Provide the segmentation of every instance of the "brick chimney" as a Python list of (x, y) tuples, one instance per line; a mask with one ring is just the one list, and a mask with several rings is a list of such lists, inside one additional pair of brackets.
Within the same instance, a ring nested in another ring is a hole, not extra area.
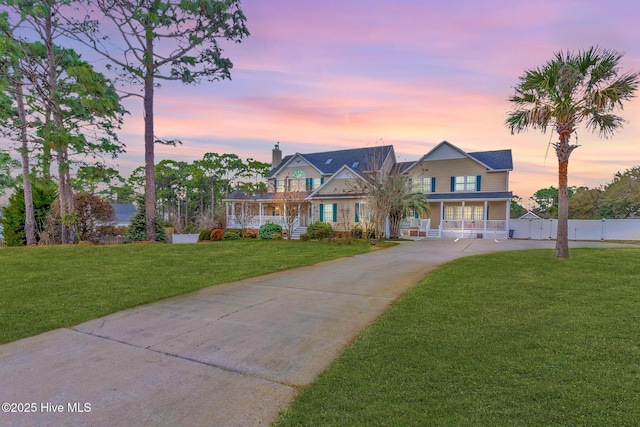
[(275, 145), (274, 149), (272, 151), (272, 168), (276, 167), (281, 163), (282, 159), (282, 152), (279, 148), (279, 143), (278, 141)]

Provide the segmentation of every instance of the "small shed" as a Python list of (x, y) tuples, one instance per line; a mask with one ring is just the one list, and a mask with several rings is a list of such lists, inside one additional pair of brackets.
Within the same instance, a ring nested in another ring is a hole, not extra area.
[(525, 214), (518, 218), (519, 219), (541, 219), (540, 217), (531, 211), (530, 210), (525, 213)]

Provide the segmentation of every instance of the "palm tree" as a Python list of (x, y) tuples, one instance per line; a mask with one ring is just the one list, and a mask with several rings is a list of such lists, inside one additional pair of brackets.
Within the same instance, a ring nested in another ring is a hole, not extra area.
[(622, 53), (597, 47), (593, 47), (587, 50), (576, 53), (568, 52), (559, 52), (542, 67), (526, 71), (515, 88), (515, 94), (509, 99), (513, 104), (514, 109), (507, 115), (506, 124), (512, 134), (522, 132), (530, 128), (542, 130), (544, 134), (548, 126), (552, 126), (559, 136), (558, 142), (553, 143), (557, 155), (559, 166), (558, 234), (556, 242), (555, 257), (568, 258), (568, 199), (567, 180), (569, 156), (578, 145), (570, 142), (571, 135), (576, 132), (578, 125), (583, 122), (588, 130), (606, 138), (612, 136), (622, 125), (624, 120), (612, 112), (618, 108), (623, 109), (623, 102), (633, 98), (638, 84), (638, 73), (620, 73), (619, 62), (622, 57)]
[[(405, 184), (404, 187), (405, 191), (398, 194), (398, 197), (394, 201), (389, 213), (390, 231), (390, 237), (399, 237), (401, 225), (407, 211), (412, 209), (421, 217), (429, 214), (430, 210), (429, 203), (425, 194), (420, 192), (411, 192), (411, 187)], [(407, 180), (405, 177), (405, 183)]]

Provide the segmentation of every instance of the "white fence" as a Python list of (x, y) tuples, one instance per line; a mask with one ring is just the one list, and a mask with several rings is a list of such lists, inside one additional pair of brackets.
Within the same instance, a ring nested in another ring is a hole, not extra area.
[(196, 243), (198, 240), (199, 234), (173, 234), (172, 237), (172, 243), (175, 244)]
[[(592, 220), (569, 220), (568, 235), (570, 240), (640, 240), (640, 218), (636, 219), (614, 219)], [(511, 219), (509, 222), (509, 229), (514, 230), (513, 238), (541, 240), (548, 239), (555, 239), (557, 236), (557, 220), (553, 219)]]

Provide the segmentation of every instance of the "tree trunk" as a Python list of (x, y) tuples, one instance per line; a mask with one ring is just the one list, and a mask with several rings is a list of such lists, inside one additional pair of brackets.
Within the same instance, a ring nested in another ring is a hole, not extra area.
[(154, 92), (153, 42), (153, 35), (151, 29), (147, 29), (145, 36), (146, 38), (145, 69), (144, 92), (144, 119), (145, 129), (144, 133), (145, 149), (145, 232), (147, 241), (155, 241), (155, 216), (156, 212), (155, 199), (155, 175), (154, 152), (154, 114), (153, 110)]
[(402, 211), (394, 211), (389, 214), (390, 228), (390, 238), (396, 238), (400, 236), (400, 232), (403, 216)]
[(578, 146), (569, 144), (569, 140), (570, 136), (573, 131), (573, 124), (565, 124), (563, 125), (558, 125), (559, 141), (555, 146), (557, 156), (559, 164), (559, 169), (558, 176), (559, 180), (558, 193), (558, 220), (557, 235), (555, 251), (555, 256), (559, 258), (569, 258), (568, 235), (568, 167), (570, 154)]
[(557, 235), (555, 251), (555, 256), (559, 258), (569, 258), (568, 237), (568, 160), (564, 161), (559, 161), (559, 177), (558, 200), (558, 218)]
[(24, 96), (22, 86), (21, 76), (18, 76), (18, 81), (16, 85), (17, 90), (16, 95), (18, 111), (18, 115), (20, 122), (20, 137), (22, 145), (21, 150), (22, 165), (23, 185), (25, 208), (25, 228), (24, 228), (27, 246), (36, 245), (35, 230), (35, 222), (32, 187), (31, 181), (29, 177), (30, 171), (28, 144), (26, 116), (24, 104)]
[[(53, 142), (53, 146), (56, 151), (56, 157), (58, 165), (60, 213), (62, 221), (61, 238), (63, 244), (75, 243), (75, 225), (72, 216), (75, 210), (69, 170), (68, 145), (67, 141), (58, 135), (54, 141), (46, 141), (43, 143)], [(54, 50), (53, 35), (53, 27), (51, 10), (46, 17), (45, 28), (45, 35), (44, 39), (47, 52), (47, 81), (49, 93), (49, 98), (48, 100), (53, 122), (58, 130), (64, 129), (63, 119), (58, 94), (57, 68)]]

